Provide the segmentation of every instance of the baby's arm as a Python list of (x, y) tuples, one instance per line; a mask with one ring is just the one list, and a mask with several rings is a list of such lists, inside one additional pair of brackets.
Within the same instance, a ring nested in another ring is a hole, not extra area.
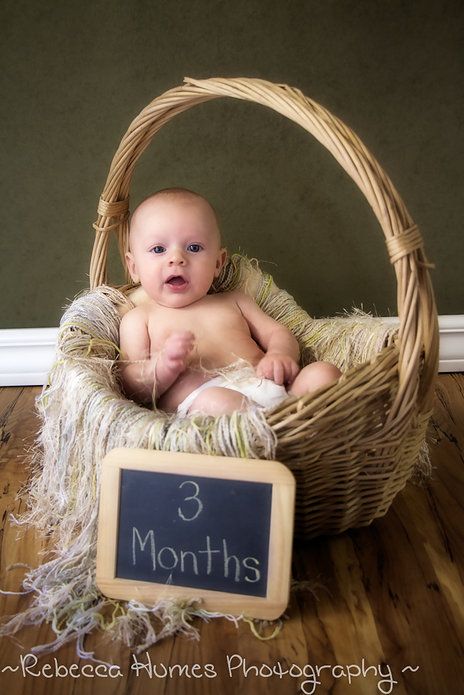
[(158, 356), (155, 367), (155, 375), (156, 383), (155, 394), (156, 400), (164, 393), (165, 393), (176, 380), (180, 374), (184, 372), (187, 366), (189, 354), (194, 349), (194, 334), (189, 331), (178, 331), (171, 334), (166, 340)]
[(291, 384), (299, 371), (299, 348), (297, 340), (289, 330), (263, 312), (252, 298), (241, 292), (235, 292), (237, 303), (249, 326), (252, 336), (266, 353), (257, 365), (256, 370), (258, 376), (274, 380), (278, 384)]
[(124, 390), (127, 396), (143, 403), (149, 402), (152, 397), (154, 382), (154, 362), (150, 354), (150, 343), (146, 315), (140, 309), (134, 308), (124, 315), (120, 324), (120, 338), (121, 360), (120, 372)]

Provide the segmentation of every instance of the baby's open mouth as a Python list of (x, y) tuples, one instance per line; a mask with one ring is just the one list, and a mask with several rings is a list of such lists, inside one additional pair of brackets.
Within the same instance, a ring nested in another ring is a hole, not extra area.
[(187, 282), (182, 276), (178, 275), (173, 275), (169, 277), (168, 278), (166, 282), (166, 283), (172, 286), (176, 286), (179, 287), (184, 286)]

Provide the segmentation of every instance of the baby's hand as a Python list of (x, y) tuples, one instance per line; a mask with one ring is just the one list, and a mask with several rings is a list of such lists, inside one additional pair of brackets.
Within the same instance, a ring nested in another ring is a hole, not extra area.
[(160, 391), (166, 390), (186, 368), (189, 354), (193, 350), (195, 337), (192, 332), (188, 331), (173, 332), (166, 340), (158, 356), (155, 368), (155, 379)]
[(166, 340), (160, 354), (160, 358), (172, 367), (182, 367), (182, 371), (186, 367), (188, 355), (193, 350), (195, 337), (193, 333), (189, 331), (181, 331), (177, 332), (173, 332)]
[(285, 354), (277, 353), (267, 353), (260, 361), (256, 368), (257, 376), (273, 380), (277, 384), (281, 385), (286, 384), (291, 384), (299, 372), (299, 367), (296, 361), (291, 357)]

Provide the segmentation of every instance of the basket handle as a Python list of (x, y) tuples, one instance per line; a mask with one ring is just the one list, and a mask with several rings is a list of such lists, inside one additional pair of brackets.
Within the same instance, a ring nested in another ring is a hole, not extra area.
[(90, 282), (92, 288), (105, 283), (107, 279), (108, 232), (113, 231), (117, 234), (123, 264), (128, 245), (129, 190), (135, 164), (158, 130), (176, 115), (200, 103), (219, 97), (231, 97), (262, 104), (280, 113), (301, 126), (325, 146), (362, 191), (374, 212), (384, 233), (389, 256), (395, 270), (398, 288), (397, 301), (400, 322), (399, 337), (399, 389), (389, 415), (391, 419), (406, 415), (416, 396), (422, 405), (421, 411), (426, 416), (430, 415), (433, 397), (433, 385), (438, 365), (438, 329), (436, 308), (429, 272), (430, 266), (424, 252), (422, 236), (389, 178), (353, 131), (323, 107), (305, 96), (301, 91), (283, 84), (276, 84), (259, 79), (243, 78), (215, 78), (200, 80), (185, 78), (184, 84), (168, 91), (153, 100), (134, 120), (124, 136), (111, 164), (109, 174), (98, 207), (98, 216), (94, 226), (96, 234), (90, 265)]

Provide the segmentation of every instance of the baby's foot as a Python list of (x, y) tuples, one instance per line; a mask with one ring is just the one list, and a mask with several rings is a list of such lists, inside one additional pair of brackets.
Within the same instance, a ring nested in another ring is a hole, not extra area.
[(193, 350), (194, 344), (194, 336), (192, 332), (187, 331), (173, 333), (167, 338), (156, 362), (155, 371), (156, 392), (160, 395), (166, 391), (186, 368), (189, 354)]

